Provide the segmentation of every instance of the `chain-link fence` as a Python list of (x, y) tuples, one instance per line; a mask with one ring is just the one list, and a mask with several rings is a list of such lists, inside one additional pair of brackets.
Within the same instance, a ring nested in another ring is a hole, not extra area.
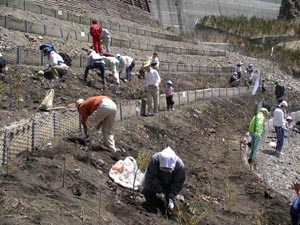
[[(87, 42), (91, 42), (90, 36), (84, 32), (70, 29), (62, 28), (58, 26), (54, 27), (19, 19), (9, 16), (0, 16), (0, 25), (6, 28), (11, 30), (15, 30), (23, 32), (60, 38), (64, 38), (70, 35), (76, 40)], [(150, 44), (146, 42), (123, 40), (123, 39), (112, 38), (111, 42), (111, 46), (123, 48), (128, 48), (140, 50), (145, 51), (153, 51), (166, 53), (183, 54), (196, 55), (216, 57), (219, 56), (226, 56), (226, 51), (208, 50), (189, 49), (178, 47), (172, 47), (157, 45)]]
[[(3, 5), (7, 7), (15, 8), (39, 14), (41, 14), (57, 18), (63, 20), (71, 22), (87, 25), (91, 25), (92, 18), (87, 17), (73, 14), (69, 12), (64, 12), (61, 10), (50, 9), (32, 2), (24, 0), (0, 0), (0, 5)], [(174, 35), (151, 31), (133, 27), (130, 27), (123, 24), (122, 25), (108, 21), (98, 20), (102, 26), (112, 31), (124, 32), (128, 32), (133, 34), (145, 36), (173, 41), (184, 41), (186, 42), (190, 40), (183, 40), (183, 37), (178, 36)]]
[[(5, 127), (0, 130), (0, 159), (2, 164), (6, 164), (10, 160), (14, 158), (21, 153), (25, 151), (32, 151), (36, 149), (42, 148), (54, 140), (59, 137), (64, 137), (82, 129), (78, 112), (74, 109), (69, 109), (61, 111), (42, 113), (28, 120)], [(178, 92), (174, 94), (174, 101), (176, 106), (179, 106), (189, 104), (220, 97), (229, 97), (245, 95), (249, 95), (252, 90), (246, 87), (242, 87), (238, 88), (217, 88)], [(118, 112), (115, 120), (120, 122), (140, 116), (141, 108), (141, 101), (137, 100), (129, 100), (131, 101), (122, 102), (117, 105)], [(160, 111), (166, 110), (166, 100), (165, 95), (160, 95), (159, 106)], [(269, 86), (269, 91), (273, 91), (273, 86)]]
[[(18, 46), (13, 48), (7, 49), (3, 49), (2, 52), (8, 63), (12, 65), (19, 65), (23, 64), (28, 65), (43, 66), (45, 62), (44, 57), (42, 52), (38, 50), (26, 48)], [(187, 64), (172, 62), (160, 62), (160, 71), (167, 72), (191, 72), (203, 74), (207, 74), (212, 73), (212, 74), (221, 73), (230, 73), (234, 71), (235, 67), (231, 66), (218, 66), (220, 67), (197, 65), (191, 64)], [(87, 55), (72, 56), (72, 67), (79, 68), (84, 68), (87, 60)], [(139, 70), (142, 65), (143, 61), (136, 61), (136, 65), (134, 70)]]

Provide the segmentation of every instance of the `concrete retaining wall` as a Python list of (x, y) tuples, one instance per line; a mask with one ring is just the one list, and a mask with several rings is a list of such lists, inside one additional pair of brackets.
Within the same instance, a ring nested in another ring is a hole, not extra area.
[(171, 27), (176, 31), (181, 32), (188, 32), (194, 30), (194, 26), (197, 20), (207, 15), (230, 16), (238, 16), (242, 15), (248, 17), (257, 16), (255, 17), (261, 18), (276, 19), (278, 18), (281, 5), (281, 0), (163, 0), (165, 1), (157, 0), (151, 0), (150, 6), (151, 12), (161, 23), (164, 28)]

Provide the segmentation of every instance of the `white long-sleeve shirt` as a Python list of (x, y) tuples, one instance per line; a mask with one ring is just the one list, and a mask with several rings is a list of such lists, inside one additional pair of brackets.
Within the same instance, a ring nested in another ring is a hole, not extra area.
[(282, 109), (280, 108), (276, 108), (274, 112), (273, 121), (273, 126), (285, 128), (285, 124), (284, 113)]
[(145, 73), (145, 80), (144, 85), (146, 88), (151, 85), (155, 85), (155, 86), (159, 87), (159, 85), (161, 81), (161, 79), (159, 73), (158, 74), (157, 70), (150, 68), (150, 71)]
[(49, 64), (52, 66), (61, 66), (68, 67), (64, 62), (63, 58), (57, 53), (55, 51), (51, 51), (49, 58)]
[[(89, 55), (87, 59), (87, 66), (93, 65), (91, 64), (96, 60), (100, 60), (105, 58), (106, 57), (99, 55), (101, 54), (96, 53), (93, 49)], [(103, 62), (104, 64), (104, 61)]]

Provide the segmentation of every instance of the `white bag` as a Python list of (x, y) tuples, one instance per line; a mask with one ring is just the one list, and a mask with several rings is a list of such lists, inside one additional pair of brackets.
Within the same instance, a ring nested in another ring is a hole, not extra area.
[(40, 110), (49, 110), (51, 107), (52, 109), (54, 96), (55, 92), (54, 89), (51, 89), (47, 91), (46, 94), (46, 95), (43, 101), (42, 102), (39, 107)]
[(131, 189), (138, 190), (139, 186), (141, 186), (143, 182), (144, 176), (144, 174), (137, 168), (137, 164), (134, 158), (129, 156), (124, 159), (125, 160), (120, 160), (112, 166), (111, 170), (110, 168), (109, 176), (114, 182), (119, 184), (124, 187)]

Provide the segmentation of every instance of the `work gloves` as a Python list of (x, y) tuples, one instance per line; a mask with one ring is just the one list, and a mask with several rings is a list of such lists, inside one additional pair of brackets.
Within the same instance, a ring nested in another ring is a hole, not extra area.
[(165, 202), (165, 194), (161, 192), (162, 193), (156, 193), (156, 197), (162, 201)]
[(166, 197), (164, 193), (156, 193), (156, 197), (167, 204), (168, 204), (168, 210), (173, 210), (175, 206), (174, 200), (172, 198), (168, 198), (168, 201), (166, 201)]
[(173, 199), (169, 198), (168, 201), (168, 208), (169, 210), (173, 210), (175, 205), (174, 206), (174, 202)]

